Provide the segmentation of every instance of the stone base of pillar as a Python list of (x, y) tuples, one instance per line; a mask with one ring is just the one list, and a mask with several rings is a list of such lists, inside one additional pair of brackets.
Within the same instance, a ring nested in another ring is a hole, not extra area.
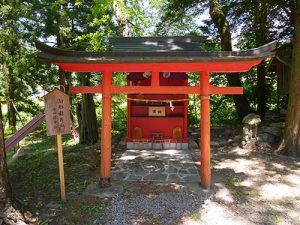
[(99, 183), (98, 183), (100, 188), (103, 188), (111, 186), (111, 178), (110, 177), (108, 178), (100, 178)]

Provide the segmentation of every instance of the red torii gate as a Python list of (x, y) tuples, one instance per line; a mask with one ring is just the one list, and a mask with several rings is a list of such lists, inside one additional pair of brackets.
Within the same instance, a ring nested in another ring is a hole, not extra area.
[[(110, 183), (111, 177), (111, 135), (112, 113), (112, 94), (200, 94), (201, 98), (201, 140), (200, 149), (201, 153), (200, 162), (201, 185), (205, 188), (209, 188), (211, 183), (210, 150), (210, 94), (243, 94), (243, 87), (216, 87), (210, 84), (209, 79), (209, 73), (221, 73), (244, 72), (248, 71), (253, 67), (257, 65), (263, 60), (274, 55), (273, 51), (276, 47), (276, 42), (273, 42), (259, 48), (237, 52), (204, 52), (196, 48), (191, 51), (191, 47), (199, 46), (199, 42), (205, 40), (205, 37), (167, 37), (163, 38), (153, 37), (146, 37), (142, 38), (118, 38), (112, 39), (113, 44), (127, 48), (111, 52), (81, 52), (71, 51), (54, 48), (38, 42), (35, 46), (41, 51), (38, 55), (38, 57), (57, 65), (63, 70), (67, 72), (102, 72), (102, 85), (92, 86), (75, 86), (69, 88), (69, 94), (90, 93), (102, 93), (102, 115), (101, 144), (100, 184), (105, 186)], [(159, 79), (159, 72), (200, 72), (200, 85), (192, 86), (160, 86)], [(113, 72), (140, 72), (149, 70), (152, 74), (151, 79), (151, 86), (117, 86), (112, 84), (112, 78)], [(146, 46), (148, 49), (139, 48), (137, 51), (136, 46)], [(174, 46), (182, 49), (173, 51)], [(149, 41), (152, 48), (149, 51)], [(136, 50), (131, 50), (133, 45)], [(187, 45), (190, 50), (186, 50)]]

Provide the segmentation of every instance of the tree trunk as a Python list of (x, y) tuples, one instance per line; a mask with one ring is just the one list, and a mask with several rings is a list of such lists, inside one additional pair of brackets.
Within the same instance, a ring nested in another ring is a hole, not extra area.
[[(92, 94), (82, 94), (81, 108), (80, 121), (80, 143), (85, 144), (92, 144), (96, 143), (99, 139), (97, 121), (96, 114), (95, 105)], [(89, 74), (85, 73), (82, 78), (82, 82), (81, 82), (83, 86), (88, 86), (90, 85), (89, 78)]]
[[(219, 0), (211, 0), (209, 1), (210, 7), (210, 15), (214, 24), (217, 28), (221, 39), (221, 47), (223, 51), (232, 51), (231, 33), (229, 24), (223, 11), (218, 1)], [(246, 95), (233, 95), (233, 97), (235, 105), (240, 121), (242, 121), (243, 117), (251, 112), (252, 110), (248, 101), (245, 96)], [(230, 86), (242, 86), (241, 83), (239, 76), (236, 74), (227, 74), (226, 77)]]
[[(9, 128), (17, 129), (16, 128), (16, 113), (15, 109), (13, 105), (13, 102), (9, 102), (8, 105), (8, 116)], [(9, 99), (13, 100), (14, 99), (10, 97)]]
[[(268, 41), (267, 36), (268, 28), (267, 30), (268, 10), (268, 4), (264, 2), (254, 4), (253, 10), (255, 35), (256, 47), (258, 47), (267, 43)], [(266, 73), (266, 69), (264, 64), (261, 64), (257, 66), (257, 88), (256, 92), (257, 100), (257, 112), (263, 120), (267, 109), (266, 104), (267, 97), (266, 99), (266, 78), (265, 80)]]
[(261, 64), (257, 66), (257, 88), (256, 92), (257, 100), (257, 112), (260, 116), (262, 120), (264, 119), (267, 108), (266, 105), (266, 99), (267, 101), (266, 94), (266, 78), (265, 80), (266, 73), (265, 66), (262, 64)]
[(300, 1), (297, 1), (296, 5), (295, 22), (295, 32), (293, 49), (292, 68), (290, 80), (289, 93), (288, 108), (284, 133), (280, 144), (277, 150), (277, 153), (285, 154), (291, 156), (300, 157)]
[(5, 142), (4, 137), (4, 133), (2, 121), (2, 115), (1, 104), (0, 107), (0, 206), (3, 205), (1, 206), (5, 205), (5, 203), (9, 202), (11, 198), (11, 188), (9, 182), (8, 175), (8, 171), (6, 161)]
[[(4, 75), (5, 87), (5, 97), (9, 99), (14, 100), (14, 83), (12, 77), (12, 72), (9, 68), (6, 62), (3, 62), (2, 67), (2, 71)], [(15, 129), (16, 127), (16, 112), (13, 106), (13, 102), (9, 102), (8, 105), (8, 115), (9, 127)]]

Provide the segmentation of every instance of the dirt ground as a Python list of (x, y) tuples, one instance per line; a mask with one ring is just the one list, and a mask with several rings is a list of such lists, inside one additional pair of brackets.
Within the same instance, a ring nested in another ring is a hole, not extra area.
[[(65, 152), (66, 164), (66, 179), (68, 199), (67, 203), (61, 203), (58, 194), (59, 183), (57, 173), (55, 152), (46, 154), (39, 148), (40, 153), (33, 153), (31, 166), (27, 169), (29, 161), (20, 161), (9, 168), (12, 175), (12, 184), (15, 189), (16, 197), (22, 200), (22, 211), (30, 215), (27, 224), (64, 224), (68, 225), (83, 224), (107, 224), (124, 225), (128, 224), (145, 225), (166, 224), (199, 225), (203, 224), (216, 225), (235, 224), (239, 225), (258, 224), (270, 224), (295, 225), (300, 224), (300, 160), (272, 154), (272, 147), (248, 149), (241, 149), (237, 143), (241, 140), (229, 141), (241, 133), (241, 127), (224, 126), (212, 127), (212, 185), (210, 190), (203, 190), (198, 183), (184, 184), (166, 184), (134, 182), (119, 182), (118, 184), (123, 186), (123, 192), (115, 198), (98, 199), (83, 197), (82, 192), (89, 183), (97, 181), (98, 173), (98, 158), (99, 150), (94, 146), (89, 149), (76, 147), (74, 150), (71, 143)], [(113, 157), (116, 161), (125, 149), (115, 145)], [(191, 152), (196, 164), (199, 164), (199, 150), (194, 148)], [(28, 179), (33, 176), (31, 171), (35, 171), (35, 176), (40, 178), (40, 182), (35, 184), (33, 180)], [(126, 212), (127, 203), (131, 204), (133, 208)], [(111, 217), (119, 217), (113, 221)], [(45, 165), (52, 165), (47, 169)], [(39, 175), (38, 171), (45, 171)], [(79, 174), (78, 167), (82, 168)], [(47, 176), (41, 176), (46, 172)], [(39, 154), (36, 158), (34, 154)], [(139, 212), (137, 216), (134, 212)], [(44, 157), (47, 161), (43, 161)]]
[[(212, 199), (205, 203), (199, 210), (201, 214), (201, 222), (193, 223), (187, 222), (183, 224), (280, 224), (284, 225), (289, 224), (293, 225), (300, 224), (300, 161), (290, 157), (274, 155), (271, 151), (275, 150), (275, 146), (264, 145), (263, 142), (254, 148), (244, 149), (240, 147), (237, 141), (216, 147), (212, 147), (212, 186), (210, 192), (213, 194)], [(241, 128), (233, 127), (216, 127), (212, 129), (212, 141), (221, 143), (229, 139), (234, 139), (234, 136), (241, 134)], [(193, 154), (194, 159), (199, 159), (199, 151), (194, 149)], [(232, 130), (226, 138), (225, 131)]]

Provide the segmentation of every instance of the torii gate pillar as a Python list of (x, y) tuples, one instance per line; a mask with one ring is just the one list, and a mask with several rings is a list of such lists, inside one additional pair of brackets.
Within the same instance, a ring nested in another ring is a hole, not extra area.
[(101, 141), (101, 149), (100, 176), (100, 180), (99, 185), (103, 187), (108, 186), (110, 185), (111, 177), (111, 139), (112, 117), (112, 95), (111, 91), (112, 79), (112, 72), (110, 71), (104, 71), (102, 74), (102, 118)]
[(211, 179), (210, 156), (210, 91), (209, 76), (209, 72), (207, 71), (203, 71), (201, 72), (200, 73), (200, 87), (201, 109), (201, 133), (200, 156), (201, 170), (200, 168), (201, 178), (201, 185), (205, 188), (209, 188), (211, 183)]

